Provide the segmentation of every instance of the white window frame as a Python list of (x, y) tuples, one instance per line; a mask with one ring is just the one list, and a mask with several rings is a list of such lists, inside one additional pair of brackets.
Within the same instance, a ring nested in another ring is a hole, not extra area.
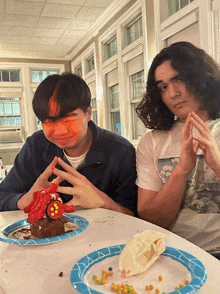
[[(143, 37), (143, 28), (142, 15), (141, 13), (138, 15), (130, 22), (125, 26), (124, 27), (123, 36), (124, 34), (124, 47), (127, 47), (128, 46), (140, 38)], [(128, 41), (127, 31), (129, 27), (133, 26), (136, 22), (140, 20), (141, 18), (142, 31), (142, 35), (137, 38), (136, 40), (129, 42)]]
[[(71, 69), (75, 74), (75, 68), (81, 64), (82, 68), (82, 77), (85, 81), (87, 84), (93, 82), (91, 81), (96, 81), (96, 97), (97, 109), (97, 113), (98, 125), (100, 125), (100, 118), (101, 120), (99, 113), (99, 102), (102, 98), (102, 92), (98, 85), (97, 77), (98, 77), (97, 71), (97, 67), (96, 48), (95, 43), (92, 43), (87, 49), (74, 60), (71, 63)], [(94, 69), (88, 73), (86, 73), (86, 59), (93, 54), (94, 56)]]
[[(112, 57), (118, 54), (117, 53), (117, 52), (113, 55), (109, 57), (107, 57), (107, 49), (106, 49), (108, 45), (114, 41), (115, 39), (116, 41), (116, 45), (117, 43), (117, 36), (116, 34), (112, 36), (107, 42), (103, 43), (103, 60), (106, 61), (108, 60)], [(117, 49), (117, 45), (116, 47), (116, 51), (118, 51)]]
[(82, 70), (82, 66), (81, 62), (76, 66), (75, 66), (73, 71), (71, 71), (78, 75), (78, 72), (77, 74), (76, 69), (79, 69), (77, 68), (81, 67), (81, 78), (83, 74)]
[(4, 82), (1, 81), (1, 77), (0, 80), (0, 84), (1, 83), (7, 84), (5, 83), (10, 84), (17, 84), (21, 83), (21, 72), (20, 69), (15, 68), (17, 69), (11, 68), (0, 68), (0, 76), (1, 76), (1, 72), (5, 70), (8, 71), (19, 71), (19, 78), (20, 80), (18, 82), (14, 82), (10, 81)]
[[(119, 112), (120, 118), (120, 125), (121, 123), (121, 111), (120, 107), (119, 90), (119, 83), (118, 83), (114, 85), (111, 85), (113, 86), (107, 88), (108, 93), (106, 94), (108, 102), (108, 108), (109, 112), (108, 110), (109, 122), (109, 129), (114, 132), (114, 130), (112, 128), (112, 121), (111, 116), (112, 118), (112, 113), (114, 113)], [(112, 108), (110, 103), (111, 99), (111, 93), (110, 89), (115, 86), (118, 85), (118, 96), (119, 106), (115, 108)]]
[(18, 97), (21, 99), (17, 100), (3, 100), (3, 104), (5, 102), (10, 102), (12, 101), (19, 102), (20, 107), (20, 111), (21, 123), (19, 126), (2, 126), (0, 124), (0, 130), (1, 128), (10, 127), (20, 127), (20, 126), (23, 127), (22, 112), (22, 92), (13, 92), (9, 91), (11, 92), (6, 92), (0, 91), (0, 97)]
[(213, 24), (213, 56), (217, 63), (220, 64), (220, 46), (219, 48), (220, 40), (220, 1), (218, 0), (214, 0), (212, 3)]
[[(0, 69), (2, 70), (6, 69), (7, 70), (19, 70), (20, 72), (19, 76), (20, 78), (20, 82), (0, 82), (0, 95), (5, 96), (18, 96), (21, 98), (20, 103), (21, 122), (21, 126), (23, 129), (25, 125), (24, 114), (24, 99), (23, 72), (23, 67), (19, 65), (6, 63), (1, 61), (0, 65)], [(1, 149), (9, 150), (10, 149), (19, 149), (22, 147), (23, 143), (6, 143), (3, 145), (1, 145)]]
[[(132, 121), (132, 140), (136, 142), (136, 141), (138, 142), (140, 138), (141, 137), (135, 138), (135, 137), (137, 130), (138, 129), (134, 128), (138, 126), (136, 125), (135, 127), (134, 122), (134, 119), (135, 121), (134, 115), (137, 115), (135, 109), (133, 113), (132, 110), (132, 106), (136, 103), (140, 103), (144, 94), (145, 89), (140, 97), (133, 98), (133, 89), (131, 79), (132, 74), (130, 77), (129, 75), (129, 79), (130, 95), (130, 105)], [(145, 88), (146, 80), (145, 75), (144, 68), (143, 71), (143, 76), (144, 90)], [(140, 121), (143, 125), (143, 129), (145, 129), (144, 124)], [(133, 73), (135, 74), (139, 73), (137, 72), (138, 73)], [(138, 120), (140, 119), (138, 118), (137, 118)]]
[[(146, 77), (147, 69), (147, 65), (146, 60), (148, 60), (147, 41), (146, 8), (145, 0), (138, 0), (125, 13), (114, 22), (114, 24), (107, 29), (104, 34), (99, 37), (98, 42), (99, 46), (100, 66), (101, 86), (103, 90), (103, 99), (104, 111), (103, 126), (108, 129), (110, 129), (109, 107), (107, 101), (106, 74), (116, 68), (118, 68), (119, 73), (119, 96), (121, 119), (121, 135), (127, 138), (136, 146), (136, 140), (133, 140), (130, 100), (130, 95), (129, 78), (126, 71), (126, 62), (131, 59), (140, 54), (143, 53), (144, 57), (144, 64), (143, 66)], [(140, 14), (142, 17), (142, 22), (143, 36), (126, 46), (124, 46), (124, 30), (127, 25), (136, 19)], [(116, 35), (117, 41), (117, 54), (106, 60), (103, 57), (103, 45)]]
[(157, 11), (161, 11), (160, 1), (154, 0), (155, 25), (156, 38), (157, 50), (158, 52), (167, 45), (167, 39), (177, 33), (193, 24), (197, 22), (199, 23), (199, 27), (200, 47), (205, 50), (208, 54), (213, 55), (213, 51), (212, 22), (212, 16), (211, 9), (210, 0), (195, 0), (184, 7), (169, 17), (164, 21), (160, 24), (160, 15)]

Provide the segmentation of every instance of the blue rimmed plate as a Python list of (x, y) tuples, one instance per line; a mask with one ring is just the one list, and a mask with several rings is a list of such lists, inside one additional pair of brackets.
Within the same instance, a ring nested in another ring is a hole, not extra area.
[(68, 224), (75, 224), (79, 227), (77, 229), (71, 232), (66, 233), (62, 235), (47, 238), (37, 239), (28, 239), (30, 240), (18, 239), (12, 238), (10, 237), (12, 233), (22, 228), (29, 227), (29, 224), (26, 219), (21, 220), (12, 224), (1, 229), (0, 234), (0, 241), (5, 242), (10, 244), (21, 245), (39, 245), (48, 244), (61, 241), (65, 239), (69, 238), (78, 234), (85, 230), (88, 227), (89, 223), (85, 218), (80, 216), (68, 214), (63, 214), (67, 217), (68, 220)]
[[(103, 294), (114, 293), (109, 289), (112, 282), (118, 284), (125, 283), (132, 284), (139, 294), (146, 293), (144, 287), (137, 289), (135, 287), (135, 281), (137, 285), (145, 284), (146, 286), (148, 280), (151, 275), (151, 279), (149, 283), (160, 283), (160, 289), (161, 289), (160, 293), (173, 294), (191, 294), (196, 292), (203, 286), (207, 279), (207, 274), (204, 265), (194, 256), (184, 251), (167, 246), (164, 252), (156, 262), (147, 270), (147, 274), (145, 273), (127, 278), (121, 278), (119, 272), (119, 260), (118, 256), (121, 252), (125, 245), (121, 243), (121, 245), (112, 246), (95, 251), (87, 255), (78, 261), (72, 269), (70, 276), (70, 280), (74, 288), (79, 292), (85, 294)], [(92, 278), (94, 274), (101, 280), (101, 270), (103, 269), (108, 270), (108, 267), (113, 267), (114, 277), (110, 277), (109, 285), (97, 285)], [(175, 281), (182, 281), (188, 277), (189, 283), (182, 288), (175, 290), (175, 285), (178, 286), (180, 282), (174, 285)], [(159, 273), (163, 275), (164, 284), (160, 282), (155, 277), (155, 273), (157, 273), (159, 268)], [(163, 290), (164, 285), (173, 283), (171, 290)], [(166, 273), (171, 276), (165, 278)], [(116, 271), (118, 274), (114, 275)]]

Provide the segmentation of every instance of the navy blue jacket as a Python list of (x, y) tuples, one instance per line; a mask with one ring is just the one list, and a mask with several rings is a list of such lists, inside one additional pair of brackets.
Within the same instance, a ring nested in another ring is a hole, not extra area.
[[(91, 147), (86, 156), (84, 163), (76, 170), (86, 177), (92, 184), (105, 193), (116, 202), (125, 207), (133, 211), (136, 216), (137, 208), (137, 186), (135, 185), (136, 175), (136, 156), (134, 146), (127, 140), (121, 136), (97, 126), (94, 122), (90, 121), (88, 126), (92, 129), (93, 135), (93, 141)], [(64, 155), (63, 150), (47, 140), (42, 131), (37, 131), (31, 136), (27, 138), (26, 142), (20, 152), (15, 159), (14, 165), (5, 179), (0, 185), (0, 211), (17, 210), (17, 202), (21, 196), (27, 193), (34, 183), (56, 156), (60, 157), (64, 160), (69, 163)], [(59, 193), (64, 203), (72, 199), (71, 195)], [(59, 186), (73, 186), (64, 180)], [(57, 176), (53, 175), (48, 179), (50, 181)], [(62, 166), (56, 165), (61, 170), (63, 170)]]

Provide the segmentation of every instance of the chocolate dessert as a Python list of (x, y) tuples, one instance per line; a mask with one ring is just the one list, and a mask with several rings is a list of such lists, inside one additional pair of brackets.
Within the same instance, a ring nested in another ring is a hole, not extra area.
[(55, 220), (50, 220), (47, 216), (46, 218), (42, 218), (32, 223), (30, 223), (31, 234), (35, 237), (38, 238), (44, 238), (56, 236), (64, 234), (65, 232), (64, 224), (68, 222), (68, 220), (65, 216), (61, 216), (61, 217)]
[(32, 236), (39, 238), (46, 238), (60, 235), (65, 233), (65, 229), (64, 224), (68, 222), (68, 219), (62, 214), (65, 212), (75, 212), (75, 206), (73, 205), (69, 206), (62, 203), (62, 200), (59, 195), (56, 191), (58, 187), (58, 183), (55, 179), (50, 186), (40, 191), (35, 192), (33, 195), (33, 200), (28, 206), (24, 208), (24, 212), (28, 213), (28, 221), (30, 224), (30, 228)]

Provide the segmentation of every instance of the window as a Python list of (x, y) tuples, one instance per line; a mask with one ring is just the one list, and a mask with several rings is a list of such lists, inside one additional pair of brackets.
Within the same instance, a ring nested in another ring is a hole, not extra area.
[(94, 69), (94, 55), (90, 56), (87, 60), (86, 58), (86, 73), (88, 73)]
[(121, 134), (121, 129), (120, 114), (119, 95), (119, 84), (118, 84), (111, 86), (109, 89), (110, 110), (111, 122), (111, 130), (116, 133), (119, 134)]
[(145, 91), (144, 76), (144, 70), (142, 70), (130, 76), (131, 90), (132, 91), (131, 98), (132, 121), (133, 122), (132, 127), (133, 125), (133, 139), (138, 139), (146, 130), (146, 129), (142, 122), (138, 117), (135, 110), (137, 107), (139, 103), (142, 98)]
[(168, 0), (168, 17), (172, 15), (190, 3), (194, 1), (192, 0)]
[(0, 82), (20, 82), (20, 71), (18, 70), (0, 70)]
[(82, 67), (80, 64), (79, 66), (75, 68), (75, 74), (81, 77), (82, 77)]
[(143, 35), (142, 26), (142, 17), (140, 16), (136, 19), (125, 28), (126, 30), (126, 45), (128, 45), (130, 44), (139, 38)]
[(104, 44), (104, 59), (106, 60), (108, 59), (117, 53), (117, 40), (115, 36), (114, 38), (109, 41), (108, 43)]
[(97, 124), (98, 123), (97, 108), (97, 102), (96, 98), (92, 98), (91, 100), (92, 112), (92, 120), (95, 121), (93, 122)]
[(0, 97), (0, 125), (1, 127), (10, 126), (20, 126), (21, 124), (20, 104), (20, 97)]
[(96, 95), (96, 82), (94, 79), (92, 82), (88, 83), (89, 88), (91, 92), (91, 98), (92, 114), (92, 119), (97, 125), (98, 121), (97, 104)]
[(32, 82), (36, 82), (39, 83), (43, 81), (46, 77), (53, 74), (57, 74), (59, 72), (55, 71), (41, 70), (33, 70), (31, 71), (32, 77)]

